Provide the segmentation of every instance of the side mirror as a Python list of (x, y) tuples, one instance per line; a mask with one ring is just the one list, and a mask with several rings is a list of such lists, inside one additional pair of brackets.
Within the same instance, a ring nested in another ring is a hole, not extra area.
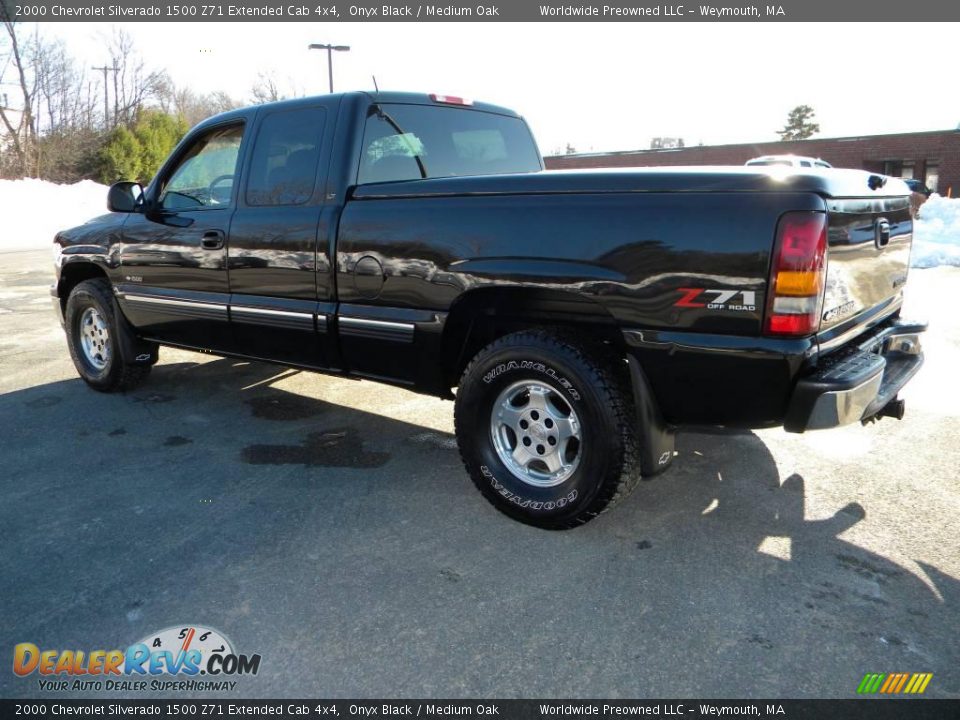
[(139, 183), (128, 181), (123, 181), (113, 184), (109, 189), (107, 201), (107, 206), (110, 211), (115, 212), (131, 213), (137, 210), (142, 201), (143, 189)]

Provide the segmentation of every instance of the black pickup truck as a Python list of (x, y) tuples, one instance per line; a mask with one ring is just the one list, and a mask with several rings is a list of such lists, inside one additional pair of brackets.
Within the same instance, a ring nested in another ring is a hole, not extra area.
[(127, 390), (146, 378), (163, 344), (397, 384), (455, 401), (456, 436), (466, 469), (481, 492), (505, 514), (539, 527), (561, 529), (585, 523), (627, 493), (641, 476), (659, 473), (673, 461), (676, 427), (698, 425), (757, 428), (781, 425), (794, 433), (904, 413), (897, 393), (921, 366), (920, 324), (899, 319), (913, 233), (908, 188), (901, 181), (859, 171), (776, 168), (690, 168), (548, 173), (524, 119), (506, 109), (452, 97), (392, 93), (330, 95), (235, 110), (204, 121), (187, 135), (146, 188), (124, 181), (109, 189), (109, 214), (57, 235), (55, 299), (75, 365), (85, 382), (100, 391)]

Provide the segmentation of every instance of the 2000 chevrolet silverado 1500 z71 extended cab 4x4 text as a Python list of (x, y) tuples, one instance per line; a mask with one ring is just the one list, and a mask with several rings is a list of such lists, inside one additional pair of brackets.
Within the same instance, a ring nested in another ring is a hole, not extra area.
[(392, 93), (350, 93), (269, 104), (225, 113), (203, 122), (187, 135), (146, 188), (126, 181), (110, 188), (109, 214), (57, 235), (55, 306), (61, 312), (72, 358), (82, 378), (98, 391), (125, 390), (146, 378), (163, 344), (397, 384), (455, 401), (456, 436), (466, 469), (481, 492), (506, 515), (543, 528), (566, 528), (585, 523), (628, 492), (640, 477), (664, 470), (674, 458), (674, 430), (682, 425), (777, 426), (798, 432), (903, 413), (897, 393), (923, 363), (919, 338), (926, 326), (899, 319), (913, 233), (908, 189), (902, 182), (858, 171), (805, 169), (693, 168), (547, 173), (526, 122), (510, 110), (448, 97)]

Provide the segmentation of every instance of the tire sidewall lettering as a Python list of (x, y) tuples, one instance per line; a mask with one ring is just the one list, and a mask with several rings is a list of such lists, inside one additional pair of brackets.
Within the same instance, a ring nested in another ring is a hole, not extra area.
[(554, 368), (540, 361), (534, 360), (510, 360), (498, 364), (487, 372), (482, 379), (484, 383), (488, 385), (492, 383), (505, 373), (513, 371), (531, 371), (539, 373), (553, 381), (569, 395), (575, 401), (581, 401), (581, 394), (568, 379)]
[[(519, 373), (525, 378), (535, 379), (538, 374), (554, 388), (566, 394), (570, 400), (579, 404), (583, 402), (581, 393), (562, 371), (544, 361), (533, 359), (510, 359), (496, 364), (484, 373), (481, 379), (487, 387), (509, 383), (508, 374)], [(527, 496), (520, 481), (511, 477), (502, 483), (491, 470), (489, 465), (479, 464), (480, 473), (490, 484), (494, 492), (514, 506), (529, 512), (544, 513), (558, 512), (572, 505), (580, 495), (580, 491), (575, 487), (570, 489), (560, 496), (547, 499)], [(560, 490), (562, 486), (550, 490)]]
[(575, 488), (565, 495), (555, 500), (543, 501), (535, 500), (518, 495), (503, 485), (490, 470), (487, 465), (480, 465), (480, 473), (489, 480), (492, 488), (505, 499), (520, 508), (540, 512), (548, 512), (562, 509), (576, 500), (579, 494)]
[[(568, 529), (586, 523), (615, 501), (626, 482), (622, 473), (628, 454), (619, 441), (624, 435), (621, 380), (615, 354), (563, 334), (539, 329), (514, 333), (494, 341), (476, 355), (462, 375), (455, 402), (456, 433), (461, 455), (474, 485), (496, 509), (514, 519), (546, 530)], [(578, 468), (556, 485), (538, 484), (514, 472), (497, 449), (499, 426), (494, 421), (495, 405), (505, 390), (522, 381), (524, 385), (541, 385), (550, 388), (556, 403), (566, 402), (579, 418), (581, 437)]]

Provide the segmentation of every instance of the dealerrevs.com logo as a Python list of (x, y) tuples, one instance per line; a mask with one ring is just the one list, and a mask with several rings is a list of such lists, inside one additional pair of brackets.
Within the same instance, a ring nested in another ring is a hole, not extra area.
[(262, 657), (258, 654), (238, 654), (225, 636), (215, 629), (188, 625), (171, 627), (150, 635), (124, 649), (102, 650), (42, 649), (36, 644), (27, 642), (18, 644), (14, 647), (13, 672), (20, 677), (37, 675), (40, 691), (158, 691), (234, 690), (238, 682), (232, 677), (258, 674)]

